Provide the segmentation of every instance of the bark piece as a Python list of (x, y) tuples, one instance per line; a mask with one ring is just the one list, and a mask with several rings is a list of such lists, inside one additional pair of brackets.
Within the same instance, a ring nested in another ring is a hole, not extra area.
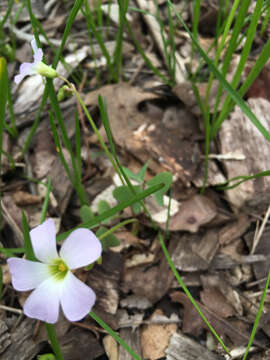
[(170, 343), (168, 347), (165, 351), (167, 355), (166, 359), (169, 360), (199, 360), (197, 359), (204, 360), (221, 360), (225, 358), (220, 355), (214, 354), (204, 347), (197, 342), (179, 333), (176, 333), (171, 336)]
[(115, 314), (117, 310), (118, 306), (119, 298), (119, 285), (122, 273), (122, 257), (120, 254), (109, 251), (102, 254), (102, 265), (96, 265), (88, 274), (87, 284), (95, 291), (97, 298), (95, 307), (100, 311), (106, 312), (111, 314)]
[(170, 269), (167, 261), (164, 256), (161, 259), (159, 266), (155, 266), (149, 267), (149, 265), (145, 266), (141, 266), (130, 268), (125, 270), (123, 279), (122, 290), (126, 292), (132, 291), (135, 295), (140, 296), (146, 297), (151, 303), (154, 303), (162, 298), (167, 292), (172, 282), (174, 277)]
[[(270, 144), (246, 116), (241, 111), (237, 105), (231, 114), (228, 120), (224, 121), (219, 133), (221, 154), (225, 154), (231, 152), (244, 155), (245, 161), (228, 160), (224, 162), (224, 167), (226, 171), (228, 179), (238, 176), (254, 174), (265, 171), (269, 169)], [(226, 195), (231, 205), (237, 208), (245, 208), (245, 212), (253, 212), (260, 214), (266, 210), (270, 201), (270, 178), (267, 176), (247, 181), (234, 188), (226, 191)], [(268, 132), (270, 131), (270, 102), (262, 98), (254, 99), (248, 99), (248, 105)]]
[[(246, 323), (240, 322), (238, 327), (236, 323), (232, 324), (227, 320), (225, 320), (197, 301), (197, 303), (209, 322), (217, 332), (220, 335), (224, 336), (228, 336), (232, 342), (235, 346), (239, 346), (247, 343), (249, 339), (249, 335), (248, 326)], [(184, 307), (184, 316), (182, 330), (185, 333), (191, 334), (195, 336), (199, 336), (204, 329), (208, 330), (207, 326), (200, 316), (197, 311), (191, 303), (187, 296), (181, 292), (175, 292), (170, 295), (172, 299), (172, 301), (181, 303)], [(243, 328), (245, 325), (245, 329)]]
[(39, 352), (41, 348), (40, 344), (36, 344), (33, 340), (33, 336), (34, 326), (36, 321), (28, 318), (25, 318), (13, 331), (9, 333), (10, 337), (9, 337), (11, 344), (7, 348), (0, 356), (0, 360), (15, 360), (13, 359), (28, 360), (34, 358)]
[[(141, 346), (140, 339), (140, 332), (137, 328), (134, 332), (133, 330), (128, 328), (129, 329), (121, 329), (120, 332), (120, 337), (138, 354), (141, 358), (142, 356)], [(119, 360), (133, 360), (133, 358), (121, 345), (119, 348)]]
[(9, 333), (8, 332), (8, 328), (4, 320), (0, 320), (0, 357), (1, 359), (1, 355), (7, 348), (11, 343), (11, 338)]
[(171, 256), (174, 263), (177, 268), (182, 271), (190, 271), (207, 270), (218, 249), (219, 245), (217, 231), (215, 230), (208, 230), (204, 236), (200, 234), (185, 234), (180, 237), (173, 239), (173, 243), (175, 244), (174, 249)]
[(242, 236), (247, 230), (250, 226), (250, 221), (247, 215), (243, 214), (240, 214), (237, 220), (234, 222), (228, 224), (220, 230), (219, 235), (219, 241), (221, 245), (225, 245), (229, 243), (237, 238)]
[[(35, 143), (34, 152), (32, 156), (33, 166), (33, 171), (36, 177), (40, 179), (51, 177), (52, 183), (53, 193), (57, 201), (60, 212), (62, 215), (64, 213), (70, 199), (73, 189), (72, 185), (66, 173), (57, 153), (50, 131), (46, 128), (44, 128), (38, 132), (35, 139)], [(68, 166), (71, 170), (71, 159), (68, 151), (63, 148), (62, 150)]]
[[(266, 278), (268, 274), (270, 265), (270, 243), (269, 241), (270, 231), (269, 229), (265, 229), (255, 250), (254, 255), (261, 255), (265, 256), (265, 261), (259, 262), (252, 265), (253, 270), (255, 274), (256, 279), (259, 280)], [(254, 234), (255, 233), (251, 232), (246, 235), (245, 234), (245, 239), (250, 249), (252, 248), (252, 245), (254, 237)], [(264, 288), (265, 284), (264, 282), (258, 284), (260, 288)]]
[[(21, 211), (19, 207), (15, 204), (13, 197), (9, 194), (4, 194), (1, 201), (2, 213), (5, 220), (12, 230), (15, 236), (14, 235), (14, 240), (17, 247), (21, 247), (24, 245), (24, 241), (21, 222)], [(11, 246), (13, 245), (9, 245), (7, 246)]]
[(81, 329), (77, 328), (73, 328), (72, 330), (61, 339), (60, 344), (64, 359), (67, 360), (71, 360), (84, 359), (91, 360), (96, 358), (104, 354), (104, 350), (99, 343), (98, 339), (88, 331)]

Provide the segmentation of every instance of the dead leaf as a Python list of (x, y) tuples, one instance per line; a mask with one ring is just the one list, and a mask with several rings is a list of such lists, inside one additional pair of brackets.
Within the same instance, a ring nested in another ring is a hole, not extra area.
[[(232, 325), (227, 321), (223, 319), (203, 305), (197, 301), (197, 303), (201, 310), (204, 314), (209, 322), (217, 332), (221, 336), (228, 336), (234, 345), (235, 346), (242, 345), (247, 343), (249, 339), (249, 332), (242, 329), (238, 329), (237, 327)], [(203, 329), (209, 330), (207, 326), (200, 316), (197, 311), (191, 303), (187, 296), (181, 292), (173, 292), (170, 296), (172, 301), (181, 303), (184, 307), (184, 316), (182, 329), (184, 333), (188, 333), (199, 337)]]
[[(152, 325), (147, 325), (143, 326), (141, 333), (141, 344), (142, 348), (143, 358), (148, 359), (155, 360), (165, 356), (165, 350), (168, 346), (171, 335), (176, 332), (177, 328), (177, 324), (172, 324), (160, 325), (156, 324)], [(163, 315), (162, 311), (158, 309), (151, 316), (150, 320), (154, 319), (155, 315)]]
[(194, 233), (198, 231), (200, 227), (208, 223), (213, 220), (217, 213), (215, 204), (208, 198), (202, 195), (196, 195), (188, 200), (182, 202), (180, 206), (179, 211), (176, 215), (171, 218), (169, 222), (169, 230), (174, 231), (185, 230)]
[(226, 245), (231, 242), (237, 238), (241, 237), (247, 230), (250, 226), (250, 221), (248, 216), (244, 214), (240, 214), (236, 221), (232, 222), (228, 224), (220, 230), (219, 235), (219, 241), (221, 245)]
[(16, 205), (23, 206), (40, 204), (42, 201), (42, 197), (38, 195), (36, 195), (23, 191), (17, 191), (13, 194), (13, 198), (14, 200)]
[(110, 360), (118, 360), (118, 345), (117, 343), (112, 336), (108, 335), (103, 338), (103, 343), (105, 351), (109, 359)]
[(200, 292), (200, 298), (204, 305), (205, 305), (214, 312), (214, 313), (222, 318), (227, 318), (235, 314), (234, 308), (232, 306), (226, 299), (222, 293), (221, 293), (217, 287), (212, 287), (208, 286), (203, 289), (204, 290)]

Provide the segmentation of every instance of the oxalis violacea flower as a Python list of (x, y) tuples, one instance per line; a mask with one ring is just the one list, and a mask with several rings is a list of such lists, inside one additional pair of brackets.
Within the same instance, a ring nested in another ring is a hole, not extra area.
[(32, 50), (33, 48), (34, 58), (34, 62), (32, 63), (25, 62), (20, 65), (19, 74), (15, 76), (14, 80), (16, 84), (18, 84), (22, 81), (25, 76), (30, 75), (39, 74), (46, 77), (51, 78), (57, 77), (58, 75), (56, 71), (56, 70), (42, 62), (43, 54), (42, 48), (38, 48), (35, 40), (34, 38), (31, 42)]
[(25, 314), (29, 317), (41, 320), (48, 323), (55, 323), (58, 319), (60, 304), (66, 318), (71, 321), (78, 321), (85, 317), (95, 303), (96, 296), (92, 289), (75, 277), (71, 271), (90, 264), (97, 260), (101, 255), (102, 247), (100, 242), (93, 232), (85, 228), (80, 228), (75, 230), (65, 239), (58, 255), (56, 244), (56, 237), (53, 219), (49, 219), (29, 232), (35, 256), (40, 262), (31, 261), (19, 258), (11, 258), (7, 259), (12, 279), (12, 284), (15, 289), (19, 291), (23, 291), (34, 290), (25, 302), (23, 309)]

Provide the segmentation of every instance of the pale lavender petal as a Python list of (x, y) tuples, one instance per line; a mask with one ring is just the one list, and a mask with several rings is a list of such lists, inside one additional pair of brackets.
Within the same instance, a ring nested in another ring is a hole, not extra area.
[(47, 265), (37, 262), (27, 260), (18, 258), (10, 258), (7, 260), (12, 279), (12, 285), (16, 290), (21, 291), (26, 291), (34, 289), (50, 276)]
[(16, 84), (18, 84), (22, 81), (25, 76), (35, 74), (34, 65), (34, 64), (25, 62), (20, 65), (19, 74), (14, 77), (14, 80)]
[(43, 52), (42, 49), (38, 48), (36, 52), (34, 54), (34, 63), (38, 63), (38, 62), (42, 61), (43, 56)]
[(67, 319), (71, 321), (78, 321), (87, 315), (92, 308), (96, 300), (96, 296), (92, 289), (86, 285), (78, 279), (70, 272), (66, 276), (64, 280), (64, 284), (62, 290), (62, 294), (60, 300), (61, 305), (64, 313)]
[(30, 235), (33, 248), (36, 258), (41, 261), (48, 264), (59, 257), (57, 252), (56, 245), (56, 241), (55, 228), (54, 223), (52, 219), (48, 219), (40, 225), (30, 231)]
[(61, 248), (60, 252), (60, 256), (65, 262), (70, 269), (74, 269), (82, 267), (90, 264), (97, 260), (101, 256), (102, 247), (100, 242), (93, 232), (85, 228), (80, 228), (73, 231), (67, 238), (64, 242)]
[(35, 74), (34, 68), (34, 64), (33, 63), (29, 63), (25, 62), (20, 65), (20, 69), (19, 70), (20, 74), (25, 75), (31, 75)]
[(64, 281), (55, 281), (52, 277), (46, 280), (33, 291), (27, 299), (24, 304), (24, 313), (29, 317), (37, 319), (49, 323), (53, 323), (57, 322), (59, 314), (60, 297)]
[(23, 79), (26, 75), (19, 74), (14, 77), (14, 82), (17, 84), (19, 84)]

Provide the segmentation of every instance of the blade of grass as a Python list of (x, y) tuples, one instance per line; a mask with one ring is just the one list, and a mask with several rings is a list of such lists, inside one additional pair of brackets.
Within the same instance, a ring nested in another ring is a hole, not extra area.
[(111, 57), (107, 49), (100, 33), (97, 29), (96, 25), (95, 24), (92, 12), (90, 8), (89, 7), (88, 0), (85, 0), (84, 5), (84, 11), (82, 8), (82, 12), (85, 17), (87, 23), (93, 33), (95, 38), (99, 45), (103, 55), (105, 57), (107, 64), (107, 65), (110, 75), (113, 70), (111, 59)]
[[(106, 133), (108, 140), (112, 153), (114, 160), (119, 171), (117, 172), (124, 186), (126, 183), (128, 187), (134, 195), (136, 195), (136, 191), (134, 187), (130, 181), (126, 173), (122, 167), (118, 159), (116, 152), (112, 134), (110, 127), (107, 111), (106, 104), (101, 96), (98, 97), (98, 102), (100, 110), (102, 120)], [(141, 204), (145, 212), (149, 217), (151, 221), (153, 228), (157, 228), (153, 221), (150, 213), (143, 202), (141, 200)], [(123, 180), (124, 178), (125, 182)]]
[(125, 226), (126, 225), (137, 222), (139, 221), (136, 219), (129, 219), (124, 221), (123, 221), (111, 228), (107, 231), (105, 232), (101, 235), (99, 237), (100, 240), (107, 237), (108, 236), (112, 234), (120, 228)]
[(118, 0), (119, 18), (119, 24), (117, 33), (116, 38), (116, 44), (115, 49), (113, 55), (113, 66), (114, 72), (110, 75), (113, 75), (113, 79), (114, 81), (118, 81), (121, 76), (123, 57), (123, 42), (124, 30), (125, 26), (127, 9), (128, 9), (129, 0)]
[(168, 252), (166, 247), (162, 236), (159, 232), (158, 236), (162, 249), (170, 267), (178, 282), (188, 297), (192, 304), (199, 314), (214, 336), (223, 348), (227, 354), (231, 354), (227, 348), (220, 337), (219, 336), (209, 322), (201, 311), (197, 303), (186, 286), (185, 285), (176, 268)]
[[(74, 4), (69, 14), (63, 34), (61, 40), (61, 44), (54, 58), (52, 67), (55, 69), (58, 63), (62, 53), (68, 37), (73, 23), (76, 17), (78, 12), (82, 6), (83, 0), (75, 0)], [(39, 107), (38, 112), (35, 118), (34, 122), (32, 126), (29, 134), (24, 144), (22, 151), (22, 157), (28, 149), (39, 124), (40, 118), (41, 113), (47, 102), (48, 94), (49, 94), (48, 89), (48, 84), (46, 83), (41, 103)], [(35, 18), (32, 11), (31, 5), (31, 1), (28, 0), (27, 5), (28, 10), (30, 17), (32, 27), (36, 30), (37, 35), (37, 25), (35, 21)], [(38, 43), (39, 45), (39, 40)]]
[[(268, 59), (269, 59), (270, 47), (270, 39), (268, 39), (257, 60), (256, 63), (249, 74), (248, 75), (246, 79), (238, 91), (239, 96), (243, 97), (244, 95), (257, 77), (265, 65)], [(215, 122), (212, 127), (212, 131), (211, 138), (214, 138), (221, 125), (224, 120), (232, 110), (233, 109), (235, 102), (231, 100), (233, 99), (228, 99), (229, 105), (228, 105), (224, 103), (225, 106), (222, 109), (220, 114), (218, 118)], [(268, 137), (267, 140), (269, 141)]]
[(8, 5), (8, 7), (5, 14), (2, 19), (0, 23), (0, 32), (2, 32), (3, 28), (11, 13), (13, 5), (14, 5), (14, 0), (9, 0)]
[(256, 333), (259, 325), (259, 322), (263, 312), (263, 308), (267, 293), (269, 287), (270, 279), (270, 272), (269, 270), (268, 274), (264, 289), (261, 299), (258, 311), (256, 317), (251, 334), (249, 340), (245, 353), (242, 360), (246, 360), (247, 357), (250, 349), (252, 345)]
[(30, 237), (29, 231), (30, 231), (27, 219), (25, 214), (23, 210), (22, 212), (22, 221), (24, 240), (24, 246), (26, 257), (27, 260), (36, 261), (38, 261), (37, 260), (34, 253)]
[(229, 179), (225, 184), (233, 182), (237, 180), (241, 180), (236, 183), (230, 186), (225, 185), (217, 186), (216, 189), (221, 191), (226, 190), (232, 189), (238, 186), (242, 183), (249, 180), (254, 179), (256, 179), (265, 176), (270, 176), (270, 170), (267, 170), (267, 171), (256, 173), (258, 174), (250, 175), (242, 175)]
[(45, 221), (46, 215), (48, 208), (49, 202), (49, 198), (51, 190), (51, 180), (49, 177), (47, 185), (47, 189), (46, 193), (42, 207), (42, 209), (40, 223), (43, 223)]
[(0, 248), (0, 253), (2, 253), (9, 257), (13, 257), (15, 253), (16, 254), (21, 254), (25, 253), (25, 248)]
[[(2, 149), (3, 129), (4, 129), (5, 119), (6, 106), (8, 95), (8, 80), (7, 67), (5, 58), (1, 57), (0, 58), (0, 95), (1, 93), (0, 100), (0, 149)], [(2, 152), (0, 152), (0, 173), (1, 175), (2, 154)]]
[[(84, 227), (89, 228), (93, 228), (97, 226), (102, 223), (102, 221), (106, 220), (108, 218), (112, 217), (121, 211), (135, 203), (138, 202), (143, 199), (164, 187), (164, 184), (158, 184), (160, 185), (155, 185), (140, 193), (136, 195), (133, 199), (129, 199), (125, 201), (122, 202), (109, 210), (106, 211), (90, 220), (90, 221), (83, 223), (76, 227), (77, 228)], [(57, 236), (57, 241), (59, 241), (64, 239), (69, 235), (71, 231), (67, 231), (67, 232), (61, 234)]]
[(235, 102), (248, 117), (250, 120), (256, 127), (263, 136), (270, 142), (270, 134), (266, 129), (260, 122), (245, 102), (238, 93), (237, 93), (223, 76), (218, 69), (211, 60), (206, 54), (191, 33), (183, 20), (179, 15), (171, 1), (167, 0), (168, 5), (171, 6), (175, 13), (177, 18), (188, 33), (191, 39), (194, 43), (197, 48), (199, 53), (208, 65), (210, 69), (214, 74), (217, 79), (219, 80), (223, 87)]
[[(251, 20), (248, 30), (245, 43), (243, 49), (241, 53), (240, 59), (231, 84), (235, 90), (241, 79), (242, 73), (243, 75), (244, 68), (248, 59), (253, 41), (256, 34), (257, 27), (260, 17), (261, 11), (264, 1), (265, 0), (257, 0), (255, 8)], [(215, 108), (213, 118), (215, 122), (221, 97), (221, 86), (219, 86)], [(223, 105), (223, 109), (226, 109), (231, 101), (231, 99), (228, 94)], [(216, 127), (214, 123), (213, 129)], [(221, 120), (216, 120), (219, 121)]]
[(114, 331), (98, 316), (92, 311), (88, 313), (96, 322), (112, 336), (115, 340), (116, 341), (130, 354), (133, 359), (138, 360), (142, 360), (138, 354), (134, 352), (134, 350), (130, 348), (128, 344)]

